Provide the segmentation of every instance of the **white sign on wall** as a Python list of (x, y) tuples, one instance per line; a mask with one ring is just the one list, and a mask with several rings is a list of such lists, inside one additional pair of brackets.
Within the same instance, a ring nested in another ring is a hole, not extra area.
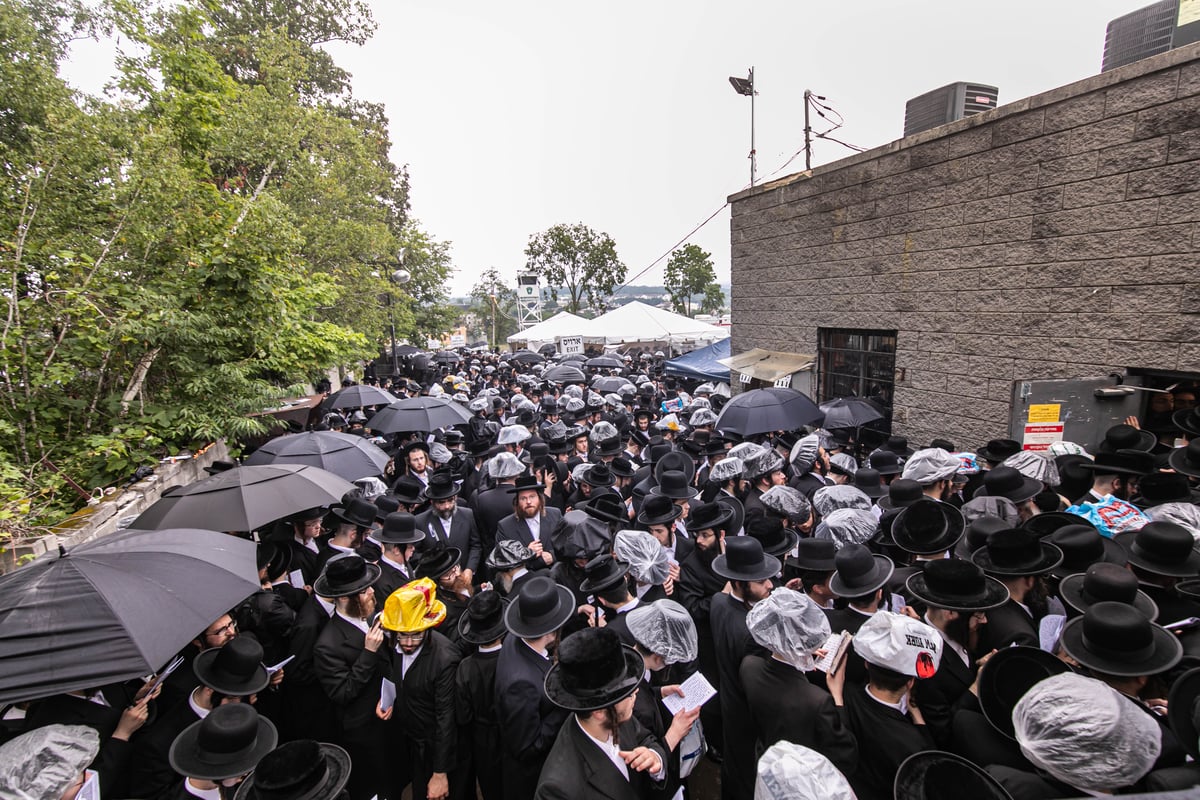
[(563, 354), (571, 354), (578, 353), (582, 354), (584, 351), (582, 337), (578, 336), (560, 337), (560, 352)]

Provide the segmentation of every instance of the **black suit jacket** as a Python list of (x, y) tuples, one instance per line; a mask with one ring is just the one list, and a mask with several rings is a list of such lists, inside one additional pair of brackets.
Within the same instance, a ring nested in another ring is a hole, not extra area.
[(459, 659), (458, 649), (438, 631), (430, 631), (406, 675), (402, 675), (402, 656), (393, 649), (388, 651), (390, 678), (397, 688), (396, 706), (390, 723), (399, 725), (405, 736), (417, 743), (425, 769), (431, 772), (449, 773), (455, 762), (457, 733), (455, 723), (455, 672)]
[(429, 544), (435, 539), (445, 546), (458, 548), (463, 553), (458, 564), (464, 569), (470, 569), (474, 574), (478, 569), (482, 554), (482, 542), (474, 512), (469, 508), (462, 506), (456, 506), (452, 520), (450, 533), (448, 539), (441, 519), (430, 509), (417, 516), (415, 521), (417, 528), (426, 532), (427, 537), (425, 544)]
[(386, 653), (383, 646), (374, 654), (364, 648), (365, 634), (358, 628), (335, 613), (321, 631), (314, 647), (314, 665), (317, 676), (328, 697), (336, 709), (343, 730), (373, 724), (378, 719), (375, 713), (380, 697), (381, 678), (387, 673)]
[(505, 484), (479, 492), (475, 495), (473, 507), (484, 550), (489, 553), (497, 540), (497, 532), (500, 521), (513, 513), (513, 501), (515, 494), (508, 490), (512, 485)]
[(731, 594), (717, 593), (711, 598), (710, 613), (716, 664), (720, 682), (719, 697), (725, 748), (722, 769), (722, 797), (752, 797), (756, 771), (754, 724), (748, 708), (740, 677), (740, 667), (743, 659), (750, 654), (765, 654), (750, 636), (746, 624), (747, 607)]
[(545, 676), (552, 663), (536, 653), (519, 638), (509, 634), (504, 643), (496, 667), (496, 716), (502, 735), (506, 758), (502, 766), (506, 800), (526, 800), (533, 795), (543, 764), (568, 713), (550, 702), (544, 691)]
[[(648, 774), (629, 770), (628, 780), (581, 728), (574, 718), (568, 718), (562, 725), (542, 770), (534, 797), (540, 800), (601, 800), (636, 800), (646, 797), (653, 784)], [(634, 717), (619, 727), (620, 746), (622, 750), (631, 750), (641, 745), (657, 751), (665, 767), (666, 759), (664, 749)]]
[[(527, 523), (523, 520), (517, 518), (515, 514), (511, 513), (499, 522), (496, 534), (496, 542), (507, 540), (516, 540), (528, 547), (533, 541), (532, 534)], [(552, 507), (546, 507), (540, 520), (539, 537), (545, 551), (553, 553), (551, 534), (562, 518), (562, 512)]]
[(171, 796), (184, 777), (175, 772), (170, 765), (168, 756), (171, 745), (180, 732), (200, 719), (185, 698), (165, 714), (161, 714), (153, 724), (142, 729), (134, 740), (129, 787), (131, 796), (148, 800), (163, 800)]
[(380, 571), (380, 576), (373, 585), (378, 609), (382, 609), (387, 598), (395, 591), (414, 579), (410, 576), (392, 566), (381, 558), (378, 564)]
[(1010, 598), (1004, 605), (986, 612), (987, 622), (980, 630), (977, 656), (981, 656), (994, 649), (999, 650), (1015, 644), (1036, 647), (1040, 644), (1037, 625), (1029, 614), (1015, 601)]
[(292, 536), (285, 541), (291, 552), (291, 563), (290, 570), (300, 570), (303, 576), (306, 585), (311, 586), (319, 575), (321, 565), (318, 559), (318, 553), (302, 545)]
[(955, 711), (964, 706), (972, 708), (977, 707), (977, 702), (969, 690), (976, 677), (977, 669), (964, 663), (962, 658), (944, 641), (943, 653), (937, 670), (932, 678), (917, 680), (914, 686), (914, 696), (926, 723), (940, 747), (946, 748), (950, 746), (950, 726)]
[(856, 687), (847, 691), (845, 698), (845, 714), (859, 746), (859, 760), (857, 772), (848, 778), (860, 800), (892, 800), (895, 776), (900, 764), (908, 757), (918, 752), (936, 749), (936, 743), (926, 727), (915, 725), (910, 718), (868, 696), (866, 688)]

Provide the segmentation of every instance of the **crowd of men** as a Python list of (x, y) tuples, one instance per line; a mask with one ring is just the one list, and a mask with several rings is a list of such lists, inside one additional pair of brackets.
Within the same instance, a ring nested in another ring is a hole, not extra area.
[(0, 754), (0, 797), (69, 798), (332, 800), (481, 798), (679, 798), (714, 794), (717, 770), (722, 798), (1073, 797), (1200, 785), (1200, 551), (1200, 409), (1157, 408), (1153, 431), (1131, 419), (1090, 443), (1061, 442), (1036, 453), (1005, 437), (964, 448), (942, 439), (920, 448), (895, 435), (866, 446), (852, 429), (801, 428), (744, 436), (717, 425), (725, 396), (714, 387), (664, 378), (655, 358), (627, 359), (616, 392), (545, 382), (542, 364), (483, 357), (419, 382), (396, 379), (394, 393), (444, 396), (468, 409), (471, 421), (451, 428), (380, 436), (368, 428), (372, 409), (323, 416), (316, 426), (369, 436), (393, 457), (384, 477), (365, 480), (337, 506), (304, 509), (253, 535), (262, 590), (197, 632), (178, 669), (150, 693), (151, 681), (98, 687), (37, 700), (7, 714)]

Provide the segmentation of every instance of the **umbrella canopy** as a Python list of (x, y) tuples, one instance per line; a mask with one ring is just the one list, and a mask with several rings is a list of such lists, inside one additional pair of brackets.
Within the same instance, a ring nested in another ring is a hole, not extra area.
[(607, 393), (619, 393), (624, 387), (634, 388), (628, 378), (617, 376), (598, 376), (591, 382), (591, 387), (598, 392)]
[(248, 466), (271, 464), (305, 464), (323, 469), (350, 481), (382, 475), (389, 460), (388, 455), (367, 439), (360, 436), (330, 431), (317, 431), (280, 436), (268, 442), (246, 458), (244, 463)]
[(568, 362), (585, 362), (588, 360), (586, 355), (582, 353), (568, 353), (559, 357), (559, 361), (565, 364)]
[(456, 363), (462, 360), (459, 354), (452, 351), (439, 351), (434, 357), (434, 361), (441, 363)]
[(820, 409), (808, 396), (792, 388), (771, 387), (747, 391), (735, 396), (725, 404), (715, 424), (716, 429), (736, 433), (746, 436), (780, 430), (787, 431), (820, 421), (823, 415)]
[(254, 542), (207, 530), (174, 529), (155, 531), (126, 530), (86, 543), (70, 551), (44, 555), (0, 579), (0, 705), (131, 679), (153, 673), (216, 619), (259, 589)]
[(399, 400), (376, 413), (366, 422), (366, 427), (381, 433), (388, 433), (418, 431), (432, 431), (441, 428), (470, 423), (471, 413), (461, 405), (443, 397), (418, 396)]
[(884, 415), (869, 401), (864, 399), (851, 397), (852, 398), (840, 398), (822, 403), (819, 407), (825, 414), (824, 427), (829, 430), (840, 428), (856, 428), (876, 420), (882, 419)]
[(592, 368), (621, 368), (625, 365), (622, 359), (613, 356), (606, 355), (590, 358), (585, 361), (585, 366)]
[(540, 364), (545, 362), (545, 358), (535, 352), (527, 350), (522, 350), (512, 355), (510, 360), (526, 364)]
[(395, 402), (399, 399), (387, 391), (374, 386), (363, 384), (357, 384), (338, 391), (329, 396), (324, 406), (329, 409), (356, 408), (378, 405), (387, 405)]
[(560, 384), (575, 383), (586, 384), (586, 378), (582, 370), (577, 367), (565, 364), (561, 364), (546, 369), (542, 374), (542, 379)]
[(130, 526), (134, 529), (153, 530), (182, 527), (221, 531), (253, 531), (268, 523), (302, 510), (340, 502), (343, 495), (355, 488), (352, 483), (328, 471), (312, 466), (289, 464), (272, 464), (240, 467), (221, 472), (163, 496), (139, 516)]

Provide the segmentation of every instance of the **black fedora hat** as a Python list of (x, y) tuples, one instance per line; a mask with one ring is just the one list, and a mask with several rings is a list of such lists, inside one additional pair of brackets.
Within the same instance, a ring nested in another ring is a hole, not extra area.
[(268, 541), (259, 543), (256, 550), (257, 566), (259, 570), (266, 568), (268, 581), (283, 575), (289, 571), (292, 559), (292, 548), (287, 545)]
[(735, 535), (743, 529), (745, 518), (745, 510), (741, 501), (734, 497), (723, 492), (719, 492), (716, 497), (715, 501), (729, 510), (731, 515), (729, 521), (724, 527), (727, 532)]
[(392, 495), (380, 495), (371, 500), (376, 507), (376, 512), (375, 517), (377, 522), (382, 522), (388, 514), (399, 511), (400, 504), (400, 500), (396, 497)]
[(1049, 572), (1061, 563), (1064, 555), (1059, 548), (1040, 539), (1028, 531), (1017, 529), (1009, 529), (990, 534), (984, 547), (972, 554), (972, 561), (990, 575), (1013, 577), (1035, 576)]
[(422, 496), (425, 486), (417, 479), (407, 474), (397, 479), (392, 488), (392, 493), (400, 503), (407, 505), (416, 505), (423, 502)]
[(1143, 613), (1131, 605), (1117, 602), (1100, 602), (1091, 606), (1083, 615), (1067, 622), (1062, 629), (1060, 640), (1063, 650), (1082, 666), (1100, 673), (1121, 677), (1136, 677), (1156, 674), (1171, 668), (1183, 658), (1183, 646), (1172, 632), (1147, 620)]
[[(1138, 483), (1138, 495), (1130, 501), (1139, 508), (1146, 509), (1168, 503), (1183, 503), (1200, 504), (1200, 491), (1192, 489), (1186, 475), (1179, 472), (1154, 472), (1141, 477)], [(1196, 453), (1200, 457), (1200, 447)]]
[(688, 518), (685, 522), (686, 529), (691, 533), (709, 529), (715, 529), (719, 528), (727, 530), (727, 525), (732, 517), (732, 510), (718, 502), (714, 501), (709, 503), (702, 503), (691, 510)]
[(615, 482), (614, 477), (608, 465), (604, 463), (595, 463), (583, 473), (580, 480), (584, 483), (594, 487), (605, 487), (612, 486)]
[(333, 507), (329, 512), (343, 522), (353, 524), (359, 527), (370, 527), (376, 520), (376, 506), (371, 502), (358, 498), (352, 498), (347, 505)]
[(1003, 530), (1011, 529), (1011, 523), (1000, 517), (985, 515), (975, 519), (967, 525), (965, 534), (959, 541), (955, 548), (955, 557), (969, 561), (972, 553), (985, 546), (988, 535)]
[(1044, 537), (1045, 541), (1058, 547), (1063, 552), (1063, 561), (1050, 572), (1054, 575), (1060, 577), (1083, 572), (1093, 565), (1101, 562), (1122, 566), (1127, 563), (1127, 556), (1122, 547), (1113, 540), (1103, 536), (1092, 525), (1084, 523), (1067, 525)]
[(1028, 530), (1040, 537), (1046, 537), (1060, 529), (1066, 526), (1086, 525), (1091, 526), (1090, 522), (1085, 518), (1072, 513), (1055, 511), (1036, 514), (1017, 526), (1023, 529)]
[(614, 587), (626, 580), (630, 565), (617, 560), (610, 554), (602, 554), (588, 561), (584, 568), (585, 579), (581, 582), (580, 589), (581, 594), (590, 595)]
[(1197, 699), (1200, 694), (1200, 668), (1193, 668), (1179, 676), (1172, 684), (1168, 699), (1168, 718), (1171, 728), (1182, 745), (1193, 759), (1200, 759), (1200, 710), (1197, 706)]
[(647, 526), (658, 525), (669, 525), (682, 515), (682, 509), (670, 498), (663, 495), (648, 495), (643, 502), (637, 518), (637, 523)]
[(745, 534), (758, 540), (762, 545), (764, 552), (777, 558), (782, 558), (793, 551), (799, 538), (799, 534), (795, 531), (784, 527), (781, 518), (763, 515), (755, 515), (750, 521), (746, 522)]
[(873, 500), (878, 500), (888, 493), (888, 487), (882, 484), (880, 471), (870, 467), (862, 467), (855, 471), (852, 484)]
[(886, 487), (886, 494), (880, 496), (877, 502), (878, 508), (888, 511), (904, 508), (919, 500), (925, 496), (919, 483), (913, 480), (900, 478), (895, 480)]
[(285, 518), (287, 523), (300, 524), (316, 519), (321, 519), (326, 515), (328, 510), (324, 507), (312, 507), (294, 513)]
[(910, 755), (898, 768), (893, 785), (894, 800), (942, 800), (946, 798), (969, 798), (973, 800), (1013, 800), (1011, 796), (999, 782), (981, 767), (962, 757), (945, 751), (929, 750)]
[(618, 436), (615, 436), (592, 442), (589, 448), (589, 454), (593, 456), (614, 456), (623, 452), (623, 440)]
[(672, 450), (660, 456), (654, 463), (654, 474), (656, 481), (661, 482), (666, 471), (679, 471), (685, 474), (685, 482), (690, 484), (695, 474), (695, 461), (687, 453), (676, 450)]
[(414, 515), (404, 512), (395, 512), (385, 517), (381, 531), (377, 533), (375, 538), (382, 544), (404, 545), (409, 544), (415, 544), (422, 541), (426, 538), (425, 532), (420, 530), (416, 527)]
[(450, 571), (462, 558), (461, 548), (444, 546), (440, 544), (418, 551), (415, 569), (415, 578), (430, 578), (436, 582), (440, 577)]
[(485, 457), (491, 448), (493, 443), (491, 438), (487, 437), (480, 437), (471, 440), (467, 445), (467, 453), (474, 458), (481, 458)]
[(1194, 550), (1195, 542), (1190, 532), (1182, 526), (1165, 520), (1149, 522), (1137, 531), (1119, 534), (1113, 538), (1126, 550), (1129, 563), (1150, 573), (1169, 577), (1192, 578), (1200, 576), (1200, 554)]
[(1200, 438), (1200, 405), (1189, 409), (1183, 409), (1173, 412), (1172, 417), (1172, 421), (1177, 428), (1186, 433), (1189, 434), (1189, 438)]
[(517, 476), (515, 483), (511, 486), (505, 487), (504, 491), (515, 494), (522, 491), (541, 490), (545, 488), (544, 484), (538, 481), (536, 476), (525, 474)]
[(825, 572), (833, 572), (836, 567), (836, 559), (837, 545), (831, 540), (824, 539), (802, 538), (797, 544), (797, 555), (786, 559), (786, 563), (790, 566), (804, 571)]
[(1014, 646), (999, 650), (984, 663), (978, 674), (978, 696), (981, 709), (991, 726), (1009, 739), (1015, 740), (1012, 713), (1020, 699), (1035, 685), (1045, 679), (1069, 671), (1067, 664), (1057, 657), (1038, 648), (1026, 646)]
[(313, 593), (320, 597), (331, 598), (355, 595), (373, 584), (380, 577), (381, 569), (377, 564), (371, 564), (355, 553), (340, 553), (328, 560), (313, 585)]
[(902, 457), (906, 458), (913, 455), (915, 451), (909, 445), (907, 438), (903, 436), (893, 435), (887, 438), (881, 449), (887, 451), (892, 452)]
[(209, 781), (219, 781), (243, 776), (252, 771), (264, 755), (275, 748), (278, 740), (277, 730), (271, 721), (259, 715), (252, 705), (245, 703), (230, 703), (217, 706), (203, 719), (190, 725), (177, 735), (170, 747), (167, 760), (175, 772), (186, 777)]
[(1137, 578), (1126, 568), (1110, 563), (1098, 563), (1090, 566), (1085, 572), (1068, 575), (1060, 581), (1058, 593), (1064, 604), (1082, 614), (1098, 602), (1119, 602), (1138, 608), (1151, 622), (1158, 617), (1158, 608), (1152, 599), (1138, 588)]
[(461, 639), (471, 644), (480, 645), (488, 645), (503, 637), (506, 632), (504, 620), (504, 611), (508, 601), (495, 590), (483, 590), (474, 595), (469, 602), (465, 611), (459, 618), (458, 628)]
[(658, 485), (651, 490), (651, 494), (663, 495), (675, 499), (692, 499), (698, 495), (697, 490), (688, 483), (686, 473), (674, 470), (668, 470), (661, 473)]
[(574, 449), (574, 445), (572, 439), (562, 438), (552, 438), (548, 440), (549, 449), (548, 451), (550, 455), (561, 455), (571, 453)]
[(903, 468), (900, 457), (895, 452), (888, 450), (876, 450), (869, 455), (868, 460), (868, 467), (875, 470), (882, 476), (900, 474)]
[(924, 562), (923, 571), (914, 573), (907, 578), (906, 587), (913, 596), (933, 607), (962, 612), (984, 611), (1004, 605), (1009, 599), (1008, 589), (997, 580), (988, 576), (973, 562), (955, 559), (940, 559)]
[(633, 462), (623, 456), (618, 456), (612, 460), (609, 464), (610, 469), (615, 477), (620, 478), (631, 478), (635, 476), (636, 472)]
[(405, 457), (414, 450), (419, 449), (424, 451), (427, 457), (430, 453), (431, 447), (424, 439), (419, 438), (410, 441), (403, 445), (401, 449), (405, 456)]
[(423, 493), (424, 497), (429, 500), (445, 500), (457, 496), (460, 490), (451, 471), (443, 469), (438, 469), (431, 474)]
[(1136, 450), (1149, 453), (1157, 443), (1157, 437), (1151, 432), (1147, 430), (1141, 430), (1130, 425), (1122, 423), (1114, 425), (1107, 429), (1103, 437), (1095, 446), (1092, 452), (1097, 455), (1103, 453), (1114, 453), (1124, 450)]
[(1124, 475), (1143, 476), (1155, 471), (1156, 465), (1154, 456), (1146, 451), (1125, 449), (1120, 451), (1097, 453), (1093, 461), (1080, 461), (1075, 465), (1077, 469), (1099, 475)]
[(829, 583), (830, 589), (837, 597), (854, 598), (872, 594), (885, 585), (892, 575), (895, 568), (893, 563), (888, 557), (871, 553), (865, 545), (857, 544), (848, 544), (838, 551), (835, 557), (835, 572)]
[(719, 576), (731, 581), (758, 581), (774, 578), (781, 570), (780, 561), (775, 557), (765, 553), (760, 542), (752, 537), (740, 536), (725, 539), (725, 552), (714, 559), (711, 570)]
[(1186, 446), (1173, 449), (1168, 456), (1168, 465), (1175, 471), (1191, 477), (1200, 477), (1200, 434), (1197, 434), (1197, 438), (1192, 439)]
[(989, 440), (986, 445), (977, 449), (976, 454), (987, 462), (994, 463), (1000, 463), (1023, 449), (1021, 443), (1012, 439), (1001, 438)]
[(549, 576), (535, 575), (522, 585), (515, 598), (508, 605), (505, 611), (505, 623), (507, 630), (517, 637), (529, 639), (538, 638), (558, 630), (576, 613), (575, 597), (570, 590), (557, 584)]
[(616, 524), (624, 524), (629, 522), (628, 510), (620, 494), (613, 490), (596, 491), (588, 500), (576, 504), (575, 508), (583, 511), (588, 515), (604, 521)]
[(519, 460), (528, 465), (537, 459), (551, 454), (549, 445), (544, 441), (530, 440), (519, 456)]
[(975, 496), (999, 496), (1004, 497), (1018, 504), (1029, 500), (1042, 491), (1044, 487), (1041, 481), (1025, 476), (1014, 468), (1005, 466), (1000, 466), (985, 472), (983, 480), (983, 486), (977, 491)]
[(266, 688), (270, 679), (263, 661), (263, 649), (257, 640), (247, 635), (238, 635), (220, 647), (208, 649), (197, 654), (193, 662), (193, 671), (200, 682), (214, 691), (227, 696), (240, 697), (252, 695)]
[(965, 531), (965, 521), (960, 511), (951, 504), (927, 498), (922, 498), (901, 509), (891, 524), (891, 536), (896, 545), (907, 552), (920, 555), (927, 555), (949, 551), (959, 540)]
[(633, 648), (623, 644), (615, 631), (605, 628), (587, 628), (564, 639), (558, 648), (557, 663), (546, 673), (544, 687), (547, 698), (557, 706), (575, 712), (588, 712), (608, 707), (627, 697), (637, 689), (645, 670), (643, 658)]
[(349, 754), (340, 746), (308, 740), (296, 740), (282, 745), (264, 756), (253, 773), (245, 779), (238, 788), (234, 800), (334, 800), (342, 795), (350, 776), (351, 762)]
[(701, 452), (704, 457), (709, 458), (720, 456), (724, 456), (727, 452), (727, 446), (728, 442), (723, 436), (712, 436), (705, 444)]

